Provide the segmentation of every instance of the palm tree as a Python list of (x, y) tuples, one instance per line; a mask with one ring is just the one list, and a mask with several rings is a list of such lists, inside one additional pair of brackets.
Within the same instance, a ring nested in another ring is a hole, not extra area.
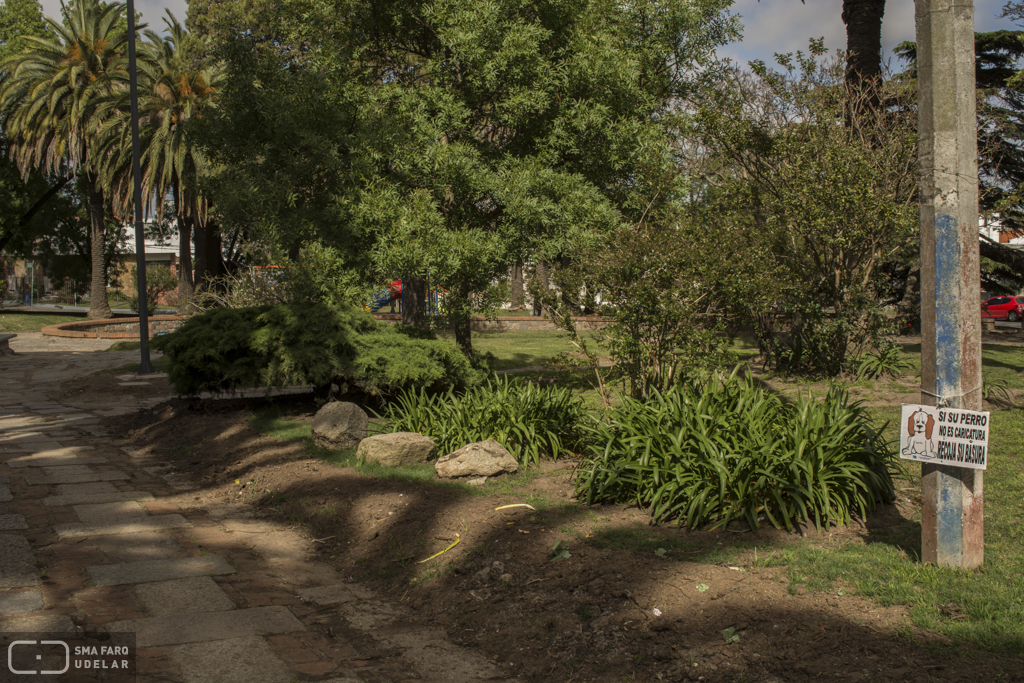
[(126, 32), (119, 21), (123, 16), (124, 4), (104, 4), (98, 0), (80, 0), (67, 11), (66, 26), (47, 18), (54, 38), (24, 37), (28, 47), (0, 64), (4, 77), (0, 89), (0, 108), (7, 114), (6, 123), (12, 153), (23, 173), (34, 167), (56, 175), (63, 163), (76, 172), (84, 173), (87, 179), (92, 269), (89, 318), (108, 318), (112, 316), (106, 293), (106, 269), (104, 264), (105, 204), (101, 160), (93, 150), (102, 122), (96, 109), (112, 87), (112, 75), (125, 70)]
[[(178, 299), (182, 307), (193, 294), (191, 243), (193, 228), (205, 224), (207, 204), (197, 185), (198, 178), (207, 168), (206, 159), (190, 139), (188, 123), (210, 105), (223, 80), (224, 69), (213, 58), (196, 56), (198, 43), (168, 10), (166, 19), (168, 37), (163, 39), (152, 31), (146, 31), (148, 41), (139, 52), (139, 107), (144, 203), (148, 206), (154, 204), (162, 216), (168, 196), (173, 199), (179, 234)], [(102, 148), (111, 170), (107, 174), (115, 204), (123, 210), (130, 205), (132, 195), (130, 165), (131, 150), (128, 129), (129, 104), (127, 91), (121, 88), (108, 99), (112, 113), (104, 129), (109, 132)]]
[(843, 0), (841, 18), (846, 26), (847, 38), (847, 59), (846, 82), (848, 86), (858, 87), (866, 81), (875, 82), (881, 79), (881, 32), (886, 0)]

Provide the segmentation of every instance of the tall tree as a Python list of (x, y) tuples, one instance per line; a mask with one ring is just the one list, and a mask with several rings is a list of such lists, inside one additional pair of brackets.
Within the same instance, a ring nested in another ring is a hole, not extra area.
[[(0, 253), (9, 246), (23, 247), (30, 244), (33, 237), (41, 230), (40, 213), (48, 203), (53, 200), (70, 180), (68, 175), (49, 178), (34, 169), (24, 176), (9, 155), (6, 135), (0, 132), (0, 230)], [(47, 26), (38, 0), (9, 0), (0, 5), (0, 64), (24, 49), (26, 35), (41, 37), (47, 35)]]
[[(276, 24), (258, 16), (254, 32), (236, 23), (232, 68), (249, 69), (249, 77), (229, 78), (223, 117), (247, 122), (249, 138), (222, 128), (217, 153), (239, 175), (235, 187), (254, 188), (253, 174), (262, 182), (286, 183), (259, 200), (281, 196), (280, 206), (323, 206), (331, 221), (309, 224), (310, 237), (367, 245), (378, 275), (425, 276), (448, 290), (447, 310), (461, 348), (471, 353), (470, 317), (492, 282), (524, 257), (557, 257), (576, 244), (641, 215), (652, 198), (642, 179), (658, 175), (654, 167), (670, 164), (674, 104), (712, 70), (714, 48), (737, 35), (724, 0), (617, 2), (613, 0), (358, 1), (279, 4)], [(283, 141), (319, 145), (297, 176), (283, 177), (279, 166), (266, 168), (266, 159), (296, 155)], [(244, 48), (269, 26), (280, 27), (281, 40), (267, 44), (257, 86)], [(295, 119), (296, 106), (322, 113), (315, 128)], [(301, 239), (304, 225), (294, 220), (277, 228), (290, 239)], [(269, 86), (291, 79), (319, 88), (282, 90)], [(282, 75), (280, 46), (288, 46), (289, 71)], [(261, 208), (253, 201), (245, 211)]]
[[(208, 166), (205, 157), (194, 143), (188, 129), (189, 123), (210, 105), (223, 80), (223, 70), (217, 61), (203, 54), (202, 48), (168, 9), (166, 19), (166, 38), (147, 30), (147, 41), (140, 50), (139, 69), (139, 107), (143, 181), (143, 201), (148, 206), (155, 204), (158, 214), (163, 215), (167, 198), (172, 199), (179, 240), (178, 297), (180, 305), (185, 305), (193, 295), (193, 284), (191, 242), (194, 227), (204, 225), (207, 215), (207, 201), (199, 186), (199, 177)], [(127, 212), (132, 200), (131, 145), (129, 122), (130, 105), (126, 83), (109, 98), (110, 113), (104, 126), (100, 151), (120, 172), (110, 173), (112, 197), (122, 212)]]
[(91, 238), (90, 318), (110, 318), (111, 314), (106, 291), (105, 246), (105, 200), (102, 159), (91, 153), (102, 123), (96, 115), (97, 108), (111, 90), (111, 73), (125, 68), (124, 49), (127, 43), (127, 34), (119, 25), (124, 9), (124, 5), (103, 3), (96, 0), (81, 0), (67, 9), (66, 25), (47, 19), (53, 38), (26, 37), (26, 48), (0, 65), (5, 75), (0, 91), (0, 107), (6, 114), (6, 127), (13, 155), (24, 173), (34, 167), (56, 176), (65, 166), (85, 175), (87, 183)]

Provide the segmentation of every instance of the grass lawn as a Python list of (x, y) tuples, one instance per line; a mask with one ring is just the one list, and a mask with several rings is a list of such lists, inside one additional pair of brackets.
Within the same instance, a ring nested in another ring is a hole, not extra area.
[(0, 333), (36, 332), (49, 325), (83, 320), (83, 316), (77, 316), (54, 314), (14, 313), (0, 312)]
[[(989, 467), (984, 476), (985, 516), (985, 562), (982, 568), (972, 571), (945, 568), (921, 563), (921, 523), (920, 512), (897, 528), (859, 538), (846, 536), (834, 541), (807, 540), (772, 555), (772, 563), (787, 568), (792, 591), (801, 585), (810, 590), (862, 595), (885, 605), (907, 605), (915, 625), (935, 630), (952, 638), (972, 641), (983, 648), (1009, 652), (1024, 652), (1024, 410), (994, 410), (991, 419)], [(899, 495), (905, 499), (920, 500), (920, 464), (907, 461), (908, 477), (898, 482)], [(879, 419), (889, 420), (888, 435), (896, 439), (899, 406), (873, 410)]]
[[(485, 331), (472, 333), (473, 348), (480, 353), (492, 353), (496, 358), (495, 370), (504, 370), (543, 366), (553, 360), (557, 354), (572, 350), (568, 340), (568, 334), (560, 331)], [(449, 332), (440, 332), (438, 336), (454, 343), (454, 334)]]

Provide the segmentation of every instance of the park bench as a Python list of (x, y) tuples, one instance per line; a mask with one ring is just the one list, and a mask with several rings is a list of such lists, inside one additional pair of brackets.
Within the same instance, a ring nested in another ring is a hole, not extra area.
[(12, 333), (4, 334), (0, 333), (0, 356), (5, 355), (11, 355), (15, 352), (9, 348), (9, 340), (17, 336), (16, 334), (10, 334)]

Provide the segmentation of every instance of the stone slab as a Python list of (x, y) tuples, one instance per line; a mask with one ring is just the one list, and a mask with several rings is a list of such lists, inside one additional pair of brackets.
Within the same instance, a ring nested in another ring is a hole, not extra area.
[(107, 458), (101, 455), (83, 452), (95, 450), (91, 447), (71, 447), (67, 448), (50, 449), (37, 451), (29, 455), (16, 456), (6, 461), (8, 466), (14, 468), (56, 466), (82, 464), (91, 464), (107, 462)]
[(13, 497), (8, 486), (0, 485), (0, 502), (8, 502), (13, 500)]
[(167, 535), (156, 532), (142, 532), (138, 533), (104, 536), (84, 542), (102, 553), (110, 563), (128, 563), (166, 559), (184, 556), (184, 550), (178, 542)]
[(29, 528), (24, 517), (19, 514), (5, 514), (0, 516), (0, 531), (15, 530), (24, 530)]
[(149, 382), (119, 382), (119, 386), (129, 387), (142, 386), (149, 386), (152, 384)]
[(176, 679), (184, 683), (287, 683), (297, 680), (294, 672), (274, 652), (270, 645), (260, 636), (251, 635), (245, 637), (185, 644), (169, 648), (171, 660), (177, 665), (178, 675)]
[(58, 476), (68, 474), (90, 474), (96, 471), (90, 465), (80, 464), (68, 464), (56, 466), (45, 466), (39, 469), (44, 476)]
[(120, 492), (115, 489), (111, 492), (87, 494), (70, 494), (46, 497), (41, 501), (44, 506), (71, 506), (122, 502), (131, 501), (154, 500), (154, 496), (149, 493), (137, 491)]
[(137, 502), (131, 499), (130, 501), (75, 505), (73, 509), (81, 522), (86, 523), (93, 523), (106, 522), (128, 518), (146, 517), (149, 513)]
[(20, 535), (5, 534), (0, 536), (0, 589), (8, 589), (41, 585), (41, 579), (36, 565), (36, 561), (26, 538)]
[(200, 612), (215, 612), (233, 610), (236, 606), (222, 588), (208, 576), (201, 576), (169, 581), (139, 584), (134, 591), (148, 613), (154, 616)]
[(18, 593), (11, 593), (0, 595), (0, 616), (7, 616), (19, 614), (23, 614), (43, 609), (43, 601), (42, 594), (37, 591), (26, 591)]
[(7, 485), (11, 484), (11, 478), (7, 476), (0, 476), (0, 485)]
[(236, 572), (221, 555), (139, 561), (116, 564), (91, 566), (87, 569), (96, 585), (107, 586), (163, 581), (196, 576), (228, 574)]
[(106, 626), (109, 632), (135, 632), (138, 648), (198, 643), (251, 636), (259, 636), (293, 632), (306, 630), (303, 625), (285, 606), (268, 606), (222, 612), (184, 614), (170, 615), (114, 622)]
[(83, 537), (89, 537), (114, 534), (131, 533), (193, 526), (185, 518), (178, 514), (166, 514), (142, 519), (101, 523), (73, 523), (54, 526), (54, 530), (60, 539)]
[(58, 494), (63, 495), (69, 495), (92, 494), (117, 492), (118, 490), (114, 485), (107, 482), (90, 482), (92, 483), (64, 484), (58, 486)]
[(96, 472), (88, 474), (68, 474), (57, 476), (45, 477), (26, 477), (26, 482), (28, 486), (37, 485), (70, 484), (103, 481), (107, 481), (126, 480), (130, 478), (128, 474), (115, 470), (113, 471)]
[(5, 621), (0, 626), (0, 632), (25, 632), (42, 633), (47, 632), (52, 633), (56, 632), (63, 633), (77, 633), (78, 629), (71, 618), (66, 615), (38, 615)]

